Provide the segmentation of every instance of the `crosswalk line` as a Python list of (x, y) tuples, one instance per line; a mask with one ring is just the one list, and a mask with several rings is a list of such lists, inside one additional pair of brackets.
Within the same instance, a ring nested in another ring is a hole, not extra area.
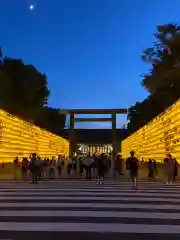
[[(110, 194), (117, 193), (123, 193), (128, 195), (128, 193), (132, 194), (132, 189), (130, 188), (123, 189), (122, 187), (114, 189), (110, 188), (111, 189), (103, 188), (62, 188), (58, 188), (52, 189), (48, 188), (44, 188), (38, 189), (40, 188), (24, 189), (15, 189), (17, 188), (9, 189), (0, 189), (0, 195), (12, 195), (14, 194), (19, 195), (23, 194), (24, 196), (29, 194), (30, 193), (34, 194), (38, 193), (39, 195), (43, 194), (47, 192), (53, 194), (51, 195), (57, 194), (57, 196), (59, 192), (66, 194), (66, 193), (70, 193), (70, 194), (74, 192), (75, 193), (79, 192), (80, 193), (99, 193), (101, 194), (106, 193)], [(177, 189), (172, 190), (168, 188), (158, 189), (150, 189), (138, 188), (140, 189), (136, 190), (136, 193), (152, 194), (158, 194), (162, 193), (162, 195), (171, 194), (171, 197), (174, 193), (176, 195), (180, 194), (180, 189), (175, 190)]]
[(124, 212), (98, 211), (67, 211), (69, 210), (63, 211), (56, 211), (58, 210), (52, 211), (41, 211), (35, 210), (37, 211), (31, 211), (24, 210), (20, 211), (1, 211), (1, 217), (4, 216), (33, 217), (78, 217), (103, 218), (131, 218), (160, 219), (180, 219), (180, 214), (178, 213), (161, 213), (147, 212), (149, 213), (143, 212)]
[(53, 208), (51, 209), (62, 208), (86, 208), (101, 209), (99, 208), (114, 209), (137, 209), (166, 210), (170, 209), (173, 210), (180, 210), (180, 206), (179, 205), (165, 204), (140, 204), (134, 204), (130, 203), (126, 204), (108, 203), (95, 203), (97, 204), (91, 203), (78, 203), (74, 202), (68, 203), (58, 203), (52, 202), (54, 203), (49, 202), (33, 203), (35, 202), (27, 203), (20, 203), (16, 202), (10, 203), (2, 202), (4, 203), (0, 203), (0, 207), (1, 209), (6, 208), (22, 208), (20, 209), (27, 208), (37, 208), (37, 210), (43, 208)]
[[(62, 186), (68, 187), (79, 186), (85, 187), (88, 186), (95, 186), (100, 187), (105, 186), (116, 187), (120, 186), (122, 187), (131, 186), (132, 184), (132, 183), (128, 181), (127, 183), (119, 182), (115, 184), (112, 182), (103, 182), (105, 183), (100, 185), (96, 183), (98, 182), (89, 181), (85, 182), (71, 182), (73, 183), (59, 181), (59, 182), (50, 183), (48, 182), (39, 182), (36, 184), (35, 185), (28, 181), (26, 182), (22, 182), (21, 184), (17, 183), (5, 184), (0, 184), (0, 189), (3, 188), (10, 188), (13, 186), (17, 188), (27, 188), (25, 187), (32, 188), (37, 187), (42, 188), (46, 187), (51, 186), (55, 188), (58, 188)], [(162, 186), (160, 187), (180, 188), (180, 182), (171, 184), (166, 184), (163, 182), (156, 182), (152, 183), (146, 182), (139, 182), (139, 185), (142, 186), (157, 187)]]
[[(147, 197), (145, 196), (152, 197), (152, 193), (142, 192), (122, 192), (124, 191), (118, 192), (110, 192), (106, 191), (106, 192), (89, 191), (83, 190), (85, 191), (77, 192), (79, 191), (73, 192), (65, 192), (61, 191), (57, 192), (51, 192), (51, 197), (55, 196), (57, 197), (66, 196), (70, 197), (83, 196), (85, 195), (89, 196), (93, 196), (106, 197), (108, 193), (108, 196), (130, 196), (130, 197), (136, 195), (136, 196), (140, 196)], [(36, 191), (38, 192), (30, 192), (32, 193), (26, 192), (4, 192), (6, 193), (0, 192), (0, 199), (3, 195), (3, 197), (7, 196), (7, 197), (11, 196), (16, 197), (33, 196), (39, 197), (43, 196), (44, 197), (49, 195), (49, 194), (44, 192), (40, 192)], [(159, 193), (153, 193), (153, 197), (169, 197), (169, 193), (167, 192), (162, 193), (157, 192)], [(180, 198), (180, 191), (179, 194), (175, 193), (171, 194), (171, 198)]]
[(59, 181), (53, 183), (41, 182), (35, 186), (28, 183), (21, 183), (20, 185), (12, 183), (8, 185), (1, 183), (0, 190), (0, 234), (8, 231), (21, 232), (73, 232), (81, 232), (106, 233), (117, 233), (121, 235), (122, 233), (135, 234), (180, 234), (180, 188), (178, 184), (168, 185), (158, 182), (159, 183), (140, 182), (140, 190), (131, 189), (131, 182), (117, 182), (109, 181), (102, 185), (96, 185), (94, 181), (68, 181)]
[[(12, 191), (25, 191), (23, 192), (29, 191), (33, 191), (37, 190), (39, 191), (43, 191), (47, 190), (53, 192), (53, 191), (57, 191), (60, 189), (67, 191), (68, 189), (72, 189), (66, 186), (61, 186), (54, 188), (50, 188), (53, 186), (45, 186), (44, 188), (36, 186), (32, 187), (25, 187), (21, 188), (19, 187), (15, 188), (14, 186), (10, 186), (12, 187), (0, 188), (0, 191), (8, 191), (12, 189)], [(130, 185), (124, 186), (125, 187), (119, 185), (118, 187), (112, 186), (98, 186), (98, 188), (95, 184), (95, 186), (87, 186), (83, 187), (79, 186), (80, 187), (74, 186), (74, 188), (73, 189), (81, 190), (87, 189), (85, 190), (90, 191), (90, 190), (97, 191), (101, 191), (105, 190), (112, 191), (120, 190), (124, 191), (131, 190), (131, 186)], [(139, 186), (139, 191), (147, 191), (151, 192), (158, 191), (165, 191), (169, 190), (173, 192), (174, 191), (179, 191), (180, 193), (180, 189), (179, 185), (178, 187), (171, 186), (173, 187), (165, 186), (161, 186), (157, 187), (152, 186), (152, 187), (145, 185), (147, 186)]]
[(71, 200), (78, 200), (83, 201), (81, 200), (92, 201), (104, 201), (102, 200), (111, 201), (129, 201), (127, 200), (136, 201), (145, 201), (143, 202), (150, 201), (169, 202), (180, 203), (180, 199), (166, 198), (154, 197), (154, 196), (150, 198), (151, 197), (144, 198), (143, 196), (141, 197), (132, 197), (130, 198), (125, 196), (117, 197), (110, 197), (96, 196), (91, 197), (87, 196), (74, 197), (71, 199), (67, 196), (68, 197), (64, 196), (60, 197), (59, 196), (41, 197), (35, 197), (31, 196), (25, 197), (22, 196), (22, 197), (13, 196), (13, 198), (8, 196), (2, 196), (0, 197), (0, 201), (3, 200), (13, 200), (13, 201), (17, 200), (26, 201), (24, 200), (32, 201), (30, 200), (49, 201), (66, 201), (70, 199)]
[(30, 222), (32, 223), (24, 222), (0, 222), (0, 231), (22, 231), (27, 232), (31, 231), (36, 232), (70, 232), (89, 232), (110, 233), (127, 233), (148, 234), (180, 234), (180, 226), (168, 225), (155, 225), (135, 224), (131, 224), (99, 223), (66, 223), (68, 222), (54, 223), (49, 222), (47, 223), (37, 223)]

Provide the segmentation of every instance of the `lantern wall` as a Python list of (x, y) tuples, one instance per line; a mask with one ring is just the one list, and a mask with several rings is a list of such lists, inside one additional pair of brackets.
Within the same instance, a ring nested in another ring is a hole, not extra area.
[(155, 118), (149, 123), (134, 133), (124, 140), (123, 140), (121, 144), (122, 154), (125, 158), (129, 156), (129, 151), (134, 150), (137, 157), (146, 161), (150, 158), (152, 158), (158, 161), (162, 161), (167, 153), (171, 153), (179, 162), (180, 160), (180, 99), (178, 101), (161, 114)]
[(56, 156), (61, 154), (67, 156), (69, 152), (69, 142), (65, 139), (61, 137), (55, 135), (49, 132), (29, 123), (22, 120), (0, 109), (0, 162), (9, 162), (13, 161), (16, 156), (21, 157), (28, 157), (32, 152), (36, 152), (39, 156), (43, 157), (49, 157)]

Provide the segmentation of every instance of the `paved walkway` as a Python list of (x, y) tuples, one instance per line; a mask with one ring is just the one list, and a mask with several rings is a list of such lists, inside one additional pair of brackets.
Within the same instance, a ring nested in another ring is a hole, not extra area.
[(101, 240), (114, 240), (118, 239), (129, 240), (136, 240), (143, 239), (150, 240), (153, 236), (155, 240), (167, 240), (180, 239), (180, 182), (167, 186), (161, 183), (151, 183), (144, 181), (140, 182), (139, 190), (133, 190), (129, 182), (117, 182), (109, 180), (103, 185), (97, 185), (94, 180), (90, 181), (82, 180), (72, 180), (62, 181), (57, 181), (41, 182), (35, 186), (28, 183), (22, 182), (17, 183), (9, 182), (0, 183), (0, 239), (27, 240), (34, 240), (42, 238), (45, 240), (55, 240), (64, 237), (68, 239), (88, 240), (94, 238)]

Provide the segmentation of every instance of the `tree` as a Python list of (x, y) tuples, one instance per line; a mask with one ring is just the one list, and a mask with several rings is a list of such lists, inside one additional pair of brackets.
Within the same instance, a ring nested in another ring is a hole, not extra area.
[(11, 113), (16, 115), (26, 120), (33, 122), (36, 118), (39, 111), (43, 106), (47, 104), (49, 93), (50, 93), (47, 84), (46, 75), (39, 72), (36, 68), (31, 65), (25, 65), (21, 60), (17, 59), (13, 59), (5, 57), (0, 67), (0, 107)]
[(36, 119), (35, 124), (42, 128), (43, 128), (55, 134), (59, 134), (60, 130), (64, 129), (66, 120), (66, 115), (63, 115), (59, 113), (59, 109), (56, 109), (48, 107), (43, 107), (45, 108), (42, 108), (38, 115)]
[(133, 106), (129, 108), (128, 119), (129, 120), (128, 127), (129, 132), (132, 133), (136, 131), (140, 128), (142, 127), (154, 118), (159, 112), (161, 108), (160, 107), (155, 98), (149, 97), (144, 100), (145, 101), (139, 102), (138, 102)]
[(180, 26), (173, 24), (168, 24), (166, 25), (159, 25), (157, 28), (157, 33), (153, 35), (155, 36), (156, 40), (153, 47), (146, 49), (143, 53), (142, 59), (147, 62), (152, 64), (152, 67), (150, 73), (146, 75), (145, 74), (143, 79), (142, 84), (147, 90), (151, 94), (155, 93), (159, 89), (165, 85), (170, 85), (175, 79), (179, 79), (179, 74), (180, 52)]
[[(177, 83), (177, 84), (169, 86), (165, 86), (160, 89), (159, 90), (159, 91), (152, 95), (149, 95), (145, 100), (141, 102), (137, 102), (135, 105), (130, 107), (128, 113), (128, 119), (129, 121), (128, 126), (128, 130), (131, 134), (132, 133), (136, 131), (143, 126), (148, 123), (155, 117), (164, 111), (179, 99), (180, 87), (180, 82)], [(167, 92), (168, 94), (168, 101), (166, 100), (167, 98)]]
[(151, 94), (145, 100), (141, 102), (137, 102), (134, 106), (130, 107), (128, 115), (128, 121), (129, 119), (128, 128), (129, 132), (133, 133), (143, 126), (149, 122), (155, 117), (166, 109), (179, 99), (180, 95), (180, 26), (173, 24), (169, 24), (165, 25), (159, 25), (157, 28), (157, 33), (155, 34), (156, 40), (153, 47), (146, 49), (143, 53), (142, 59), (152, 65), (152, 67), (149, 74), (145, 74), (142, 83), (143, 87)]

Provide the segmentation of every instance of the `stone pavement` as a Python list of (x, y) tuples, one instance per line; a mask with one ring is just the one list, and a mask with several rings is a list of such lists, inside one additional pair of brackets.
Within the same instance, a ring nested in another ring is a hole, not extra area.
[(165, 185), (159, 182), (157, 183), (141, 181), (138, 190), (131, 189), (131, 182), (123, 182), (108, 180), (102, 185), (97, 185), (95, 180), (87, 181), (83, 180), (65, 180), (41, 182), (35, 186), (25, 182), (0, 182), (0, 239), (27, 240), (34, 240), (42, 238), (45, 240), (65, 238), (70, 239), (88, 240), (94, 238), (98, 238), (98, 240), (123, 239), (131, 240), (144, 239), (149, 240), (153, 238), (159, 240), (165, 240), (180, 239), (180, 181), (170, 185)]

